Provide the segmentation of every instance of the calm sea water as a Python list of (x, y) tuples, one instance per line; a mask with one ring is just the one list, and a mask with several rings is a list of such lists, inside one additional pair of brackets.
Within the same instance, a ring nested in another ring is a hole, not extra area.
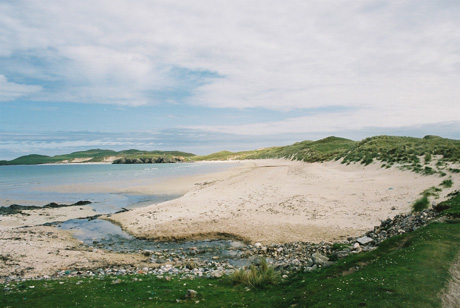
[(78, 192), (66, 193), (58, 192), (52, 187), (58, 185), (70, 186), (75, 185), (117, 185), (121, 187), (134, 181), (141, 184), (143, 180), (150, 185), (154, 185), (166, 179), (177, 177), (201, 174), (225, 170), (233, 166), (233, 164), (225, 163), (181, 163), (179, 164), (142, 164), (128, 165), (94, 164), (52, 165), (6, 166), (0, 166), (0, 206), (7, 206), (14, 203), (23, 204), (43, 205), (52, 202), (70, 204), (83, 200), (88, 200), (94, 203), (90, 205), (99, 213), (113, 213), (124, 207), (133, 207), (141, 204), (156, 203), (177, 197), (178, 196), (154, 195), (141, 195), (122, 193), (100, 193)]

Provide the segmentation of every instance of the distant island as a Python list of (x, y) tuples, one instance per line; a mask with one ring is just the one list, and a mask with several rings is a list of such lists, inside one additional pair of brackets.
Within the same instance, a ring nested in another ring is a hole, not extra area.
[(195, 155), (196, 154), (176, 151), (144, 151), (133, 149), (121, 151), (116, 151), (100, 149), (90, 149), (92, 150), (80, 151), (62, 155), (50, 156), (35, 154), (28, 155), (19, 157), (9, 161), (4, 160), (0, 161), (0, 165), (24, 165), (47, 164), (81, 163), (102, 163), (125, 164), (152, 163), (173, 163), (186, 161), (186, 159)]
[[(429, 135), (422, 138), (391, 136), (382, 135), (368, 138), (358, 141), (332, 136), (316, 141), (303, 141), (286, 146), (272, 147), (257, 150), (237, 152), (222, 151), (208, 155), (200, 156), (190, 153), (175, 151), (143, 151), (134, 149), (116, 152), (117, 151), (96, 149), (81, 151), (63, 155), (49, 156), (35, 154), (23, 156), (10, 161), (0, 161), (0, 165), (20, 165), (62, 163), (96, 163), (101, 162), (117, 164), (166, 163), (204, 161), (233, 160), (264, 159), (280, 158), (308, 162), (319, 162), (342, 159), (342, 163), (358, 162), (367, 165), (375, 161), (381, 161), (384, 167), (389, 168), (395, 164), (399, 164), (403, 168), (424, 174), (443, 173), (447, 170), (454, 172), (460, 172), (460, 170), (449, 168), (449, 162), (460, 162), (460, 140), (447, 139), (442, 137)], [(436, 158), (436, 165), (431, 164), (432, 158)]]

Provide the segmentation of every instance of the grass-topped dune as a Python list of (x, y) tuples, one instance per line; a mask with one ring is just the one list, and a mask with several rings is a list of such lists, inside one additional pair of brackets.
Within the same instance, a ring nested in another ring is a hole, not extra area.
[(379, 136), (367, 138), (359, 142), (337, 137), (330, 137), (316, 141), (304, 141), (287, 146), (266, 148), (252, 151), (234, 152), (225, 151), (203, 156), (195, 156), (190, 158), (195, 161), (210, 160), (235, 160), (281, 158), (309, 162), (318, 162), (343, 159), (343, 163), (357, 162), (367, 165), (375, 161), (384, 162), (383, 167), (389, 168), (396, 164), (402, 167), (419, 173), (430, 174), (438, 172), (443, 175), (448, 171), (460, 173), (459, 169), (451, 168), (449, 164), (460, 162), (460, 141), (429, 135), (423, 138), (388, 136)]

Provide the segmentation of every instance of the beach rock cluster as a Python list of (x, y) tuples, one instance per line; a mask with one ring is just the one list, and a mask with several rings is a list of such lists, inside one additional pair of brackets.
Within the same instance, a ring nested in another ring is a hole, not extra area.
[(143, 164), (168, 163), (172, 163), (183, 162), (185, 161), (184, 157), (169, 157), (162, 156), (158, 157), (136, 158), (120, 158), (113, 161), (112, 164)]
[(24, 211), (42, 209), (67, 207), (78, 206), (87, 205), (93, 203), (90, 201), (79, 201), (73, 204), (58, 204), (53, 202), (45, 205), (43, 206), (23, 205), (13, 204), (9, 206), (0, 206), (0, 215), (7, 216), (5, 215), (10, 215), (19, 214), (28, 215), (27, 213), (22, 211)]
[(369, 244), (377, 245), (388, 238), (396, 235), (414, 231), (421, 227), (436, 217), (437, 217), (437, 211), (430, 209), (428, 209), (420, 212), (416, 212), (409, 214), (404, 214), (396, 215), (395, 217), (386, 219), (386, 220), (381, 222), (379, 226), (374, 227), (374, 229), (367, 232), (366, 236), (373, 240)]

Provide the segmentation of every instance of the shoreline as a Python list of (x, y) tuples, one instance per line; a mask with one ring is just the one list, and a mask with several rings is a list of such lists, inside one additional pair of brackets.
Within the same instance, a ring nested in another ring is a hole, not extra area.
[[(362, 235), (389, 218), (410, 212), (412, 202), (419, 197), (423, 190), (439, 185), (445, 177), (420, 175), (409, 171), (402, 171), (396, 168), (384, 169), (375, 163), (365, 167), (361, 165), (343, 165), (339, 162), (311, 163), (283, 160), (244, 161), (224, 171), (169, 179), (156, 188), (147, 185), (130, 187), (139, 191), (184, 191), (184, 195), (176, 199), (111, 215), (107, 219), (121, 226), (126, 232), (137, 237), (154, 240), (162, 239), (171, 241), (201, 239), (235, 238), (252, 244), (279, 245), (300, 242), (318, 243), (323, 242), (331, 243)], [(35, 226), (48, 222), (96, 215), (87, 205), (82, 207), (34, 210), (30, 215), (0, 216), (1, 252), (5, 260), (0, 263), (0, 277), (13, 272), (23, 277), (31, 277), (49, 275), (58, 269), (93, 268), (100, 266), (147, 264), (154, 267), (145, 255), (133, 253), (115, 253), (87, 246), (72, 237), (69, 231), (59, 230), (55, 227)], [(452, 174), (453, 186), (440, 192), (440, 201), (450, 192), (459, 188), (460, 176)], [(19, 265), (11, 268), (10, 262)]]

